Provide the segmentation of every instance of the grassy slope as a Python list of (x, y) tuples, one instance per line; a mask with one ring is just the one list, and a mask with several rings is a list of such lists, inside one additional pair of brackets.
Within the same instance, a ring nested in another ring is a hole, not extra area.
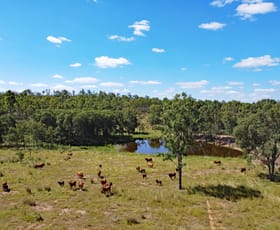
[[(167, 174), (174, 171), (175, 163), (168, 161), (163, 161), (161, 157), (153, 157), (156, 166), (152, 169), (147, 168), (144, 158), (148, 156), (131, 153), (118, 153), (113, 148), (105, 147), (85, 149), (73, 149), (73, 155), (70, 160), (65, 160), (68, 152), (40, 150), (31, 152), (31, 159), (28, 152), (21, 151), (26, 155), (22, 162), (15, 162), (17, 150), (0, 150), (0, 171), (4, 176), (0, 178), (0, 182), (7, 181), (12, 191), (8, 193), (1, 192), (0, 221), (1, 229), (210, 229), (208, 217), (209, 211), (215, 229), (280, 229), (279, 225), (280, 213), (280, 196), (279, 183), (273, 183), (258, 177), (258, 173), (267, 172), (259, 165), (253, 165), (246, 174), (240, 173), (240, 167), (247, 167), (245, 159), (235, 158), (221, 158), (222, 166), (213, 165), (213, 161), (220, 158), (196, 156), (190, 156), (185, 159), (187, 164), (183, 172), (183, 184), (186, 188), (182, 191), (178, 191), (178, 182), (170, 180)], [(71, 191), (67, 183), (64, 188), (58, 186), (57, 181), (75, 179), (77, 171), (83, 171), (86, 177), (85, 184), (86, 191)], [(113, 182), (113, 196), (107, 197), (101, 193), (97, 173), (99, 164), (102, 164), (102, 172), (108, 180)], [(148, 178), (144, 179), (134, 168), (138, 165), (146, 169)], [(32, 168), (33, 162), (45, 162), (46, 166), (42, 169), (36, 169)], [(155, 179), (162, 180), (163, 186), (156, 185)], [(51, 186), (51, 191), (46, 191), (44, 186)], [(27, 187), (32, 190), (32, 195), (26, 192)], [(36, 202), (36, 206), (29, 206), (31, 202)], [(210, 205), (210, 211), (207, 207), (207, 199)], [(94, 183), (89, 182), (93, 179)], [(41, 222), (40, 217), (44, 218)]]

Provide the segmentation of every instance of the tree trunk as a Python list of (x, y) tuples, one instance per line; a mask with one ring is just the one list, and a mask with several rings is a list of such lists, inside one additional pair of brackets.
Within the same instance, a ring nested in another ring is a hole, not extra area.
[(179, 190), (183, 189), (182, 188), (182, 154), (180, 154), (182, 153), (178, 154), (178, 173), (179, 175), (178, 174), (179, 182)]

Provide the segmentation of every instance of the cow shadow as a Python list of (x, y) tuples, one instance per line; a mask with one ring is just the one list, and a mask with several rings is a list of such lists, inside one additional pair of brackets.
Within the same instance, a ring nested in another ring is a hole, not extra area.
[(190, 187), (186, 188), (186, 189), (189, 194), (203, 194), (205, 195), (227, 200), (232, 201), (237, 201), (243, 198), (247, 198), (251, 199), (256, 198), (261, 198), (263, 197), (260, 191), (242, 185), (235, 187), (227, 185), (223, 185), (219, 184), (220, 185), (213, 185), (203, 186), (199, 185), (192, 187)]

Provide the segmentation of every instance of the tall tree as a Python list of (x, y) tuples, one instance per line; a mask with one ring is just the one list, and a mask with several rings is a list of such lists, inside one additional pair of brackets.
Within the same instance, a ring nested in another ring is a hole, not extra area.
[(272, 108), (265, 112), (261, 111), (251, 115), (246, 118), (242, 119), (238, 125), (234, 130), (234, 135), (238, 144), (248, 153), (254, 154), (257, 157), (267, 166), (269, 175), (269, 179), (273, 181), (275, 178), (275, 165), (277, 160), (280, 156), (280, 108), (279, 103), (272, 107)]
[(179, 189), (182, 189), (182, 175), (183, 159), (183, 155), (186, 155), (189, 151), (193, 143), (194, 139), (194, 133), (196, 121), (196, 112), (194, 108), (195, 100), (185, 94), (180, 95), (176, 95), (174, 99), (170, 101), (165, 101), (164, 105), (163, 114), (163, 137), (166, 143), (167, 148), (171, 151), (172, 155), (177, 158), (177, 168), (179, 176)]

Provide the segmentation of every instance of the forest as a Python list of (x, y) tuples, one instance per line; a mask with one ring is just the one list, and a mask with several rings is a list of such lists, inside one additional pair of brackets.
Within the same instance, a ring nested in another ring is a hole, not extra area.
[[(96, 145), (113, 144), (117, 142), (126, 141), (132, 138), (132, 134), (148, 132), (150, 130), (160, 130), (164, 124), (163, 118), (166, 108), (177, 98), (169, 99), (165, 98), (161, 99), (156, 98), (142, 97), (135, 95), (124, 95), (102, 92), (81, 91), (77, 94), (65, 90), (61, 91), (34, 93), (30, 90), (25, 90), (19, 94), (9, 90), (0, 94), (0, 142), (3, 146), (44, 147), (52, 147), (56, 145)], [(233, 135), (239, 143), (241, 148), (251, 151), (254, 146), (248, 144), (249, 135), (259, 139), (269, 136), (267, 131), (272, 132), (270, 136), (277, 136), (279, 132), (280, 105), (279, 101), (268, 99), (250, 103), (236, 101), (198, 100), (184, 94), (176, 96), (186, 101), (182, 102), (186, 104), (194, 122), (192, 133), (205, 135), (211, 138), (216, 135)]]

